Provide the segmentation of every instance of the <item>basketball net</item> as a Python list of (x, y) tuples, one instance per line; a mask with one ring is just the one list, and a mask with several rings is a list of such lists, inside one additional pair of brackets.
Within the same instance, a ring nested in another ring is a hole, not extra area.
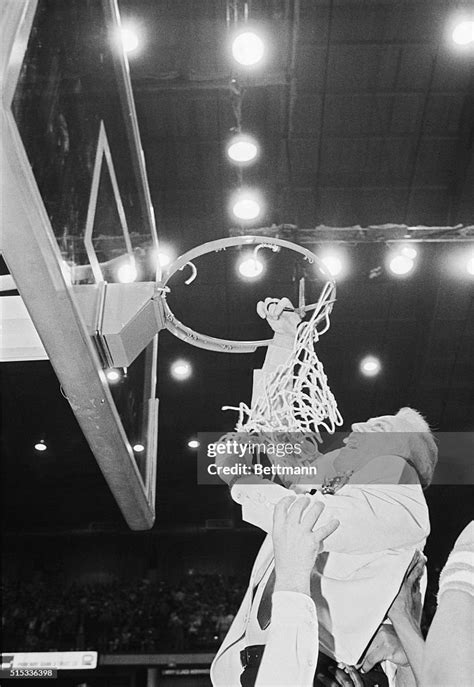
[(310, 320), (299, 324), (293, 349), (289, 360), (263, 379), (262, 392), (252, 408), (242, 401), (237, 408), (228, 406), (222, 408), (236, 410), (239, 414), (235, 431), (256, 434), (277, 432), (286, 433), (314, 433), (320, 440), (320, 430), (324, 429), (330, 433), (334, 433), (336, 427), (342, 425), (343, 419), (338, 409), (336, 400), (329, 387), (327, 378), (323, 366), (316, 353), (315, 346), (320, 336), (328, 330), (330, 325), (329, 317), (334, 301), (333, 296), (334, 286), (328, 281), (323, 290)]

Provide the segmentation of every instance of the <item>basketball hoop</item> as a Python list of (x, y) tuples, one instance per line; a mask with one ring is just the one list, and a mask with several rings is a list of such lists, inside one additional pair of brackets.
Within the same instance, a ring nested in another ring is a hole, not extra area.
[(335, 283), (323, 262), (313, 253), (307, 249), (294, 243), (282, 239), (259, 236), (242, 236), (221, 239), (205, 243), (183, 254), (167, 268), (164, 280), (158, 284), (157, 292), (164, 311), (164, 327), (178, 338), (194, 346), (215, 351), (231, 353), (252, 353), (260, 347), (267, 347), (273, 339), (250, 341), (241, 341), (221, 339), (197, 332), (179, 321), (170, 308), (167, 301), (167, 294), (170, 290), (168, 284), (172, 277), (178, 272), (189, 266), (192, 272), (189, 278), (184, 282), (190, 285), (197, 275), (197, 270), (193, 261), (201, 256), (214, 252), (219, 252), (231, 247), (244, 246), (255, 246), (255, 252), (265, 248), (278, 252), (283, 248), (296, 252), (302, 255), (309, 264), (313, 264), (326, 282), (322, 292), (327, 291), (328, 298), (324, 300), (324, 310), (318, 310), (319, 305), (323, 305), (320, 298), (316, 304), (305, 305), (297, 310), (302, 317), (304, 312), (314, 311), (313, 318), (316, 313), (317, 325), (323, 322), (323, 330), (317, 333), (322, 334), (329, 328), (329, 318), (335, 299), (336, 287)]
[(328, 385), (327, 377), (313, 347), (330, 326), (330, 316), (335, 301), (336, 285), (324, 264), (314, 253), (292, 242), (275, 238), (251, 236), (240, 236), (209, 242), (187, 252), (170, 265), (168, 273), (157, 289), (164, 310), (164, 327), (177, 337), (195, 346), (216, 351), (235, 353), (247, 353), (270, 345), (273, 340), (239, 341), (220, 339), (196, 332), (179, 321), (172, 312), (166, 300), (167, 294), (170, 290), (168, 283), (174, 274), (189, 265), (192, 275), (184, 282), (189, 285), (198, 274), (193, 260), (211, 252), (218, 252), (230, 247), (243, 246), (254, 246), (254, 260), (259, 250), (266, 248), (276, 252), (284, 248), (299, 253), (319, 271), (325, 282), (317, 302), (308, 306), (304, 301), (304, 279), (300, 283), (299, 307), (294, 310), (302, 317), (309, 311), (313, 311), (310, 320), (300, 322), (292, 353), (286, 364), (280, 366), (264, 380), (263, 392), (253, 408), (242, 402), (238, 407), (226, 406), (222, 409), (236, 410), (239, 415), (235, 431), (256, 434), (279, 432), (292, 433), (314, 433), (319, 437), (320, 427), (332, 434), (343, 422), (335, 398)]

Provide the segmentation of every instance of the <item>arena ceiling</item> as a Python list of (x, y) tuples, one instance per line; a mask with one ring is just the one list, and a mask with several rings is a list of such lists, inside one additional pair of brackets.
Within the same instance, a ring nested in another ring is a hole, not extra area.
[[(227, 203), (239, 180), (223, 151), (235, 122), (235, 77), (242, 89), (242, 128), (256, 136), (263, 150), (257, 164), (243, 172), (245, 184), (261, 188), (267, 207), (259, 226), (288, 225), (299, 229), (396, 224), (455, 227), (474, 224), (474, 68), (471, 56), (450, 46), (448, 28), (464, 7), (458, 2), (358, 0), (253, 0), (251, 17), (263, 26), (269, 39), (267, 67), (249, 77), (233, 72), (228, 54), (224, 0), (124, 0), (119, 3), (123, 20), (136, 24), (143, 45), (129, 60), (136, 107), (160, 239), (178, 255), (202, 242), (228, 236), (234, 226)], [(473, 430), (474, 393), (473, 388), (474, 322), (472, 281), (449, 267), (468, 245), (449, 241), (420, 244), (420, 266), (410, 278), (397, 281), (383, 270), (386, 245), (381, 241), (343, 245), (351, 268), (346, 278), (340, 280), (331, 329), (321, 342), (320, 355), (347, 423), (409, 404), (421, 410), (438, 430)], [(11, 530), (86, 528), (95, 523), (125, 526), (48, 362), (3, 364), (3, 457), (5, 525)], [(160, 434), (157, 501), (157, 526), (202, 525), (206, 519), (235, 516), (225, 488), (196, 487), (195, 456), (185, 445), (198, 431), (230, 430), (234, 418), (220, 408), (249, 398), (252, 368), (261, 365), (261, 354), (236, 356), (194, 349), (164, 333), (161, 337), (158, 394), (160, 398)], [(241, 338), (265, 338), (264, 324), (249, 313), (261, 292), (248, 288), (245, 294), (227, 269), (204, 274), (198, 300), (181, 304), (183, 315), (200, 331), (220, 331)], [(385, 363), (381, 376), (364, 380), (356, 368), (361, 355), (376, 351)], [(169, 374), (169, 364), (178, 356), (191, 360), (195, 374), (180, 385)], [(281, 274), (268, 279), (269, 295), (283, 295)], [(47, 437), (51, 448), (42, 455), (32, 449), (40, 434)]]

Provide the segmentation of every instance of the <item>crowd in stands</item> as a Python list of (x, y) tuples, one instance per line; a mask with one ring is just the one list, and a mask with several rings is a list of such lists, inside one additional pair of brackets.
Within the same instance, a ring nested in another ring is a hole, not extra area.
[(20, 584), (9, 580), (2, 580), (2, 621), (3, 651), (97, 650), (104, 653), (150, 652), (216, 650), (231, 624), (246, 589), (246, 581), (215, 575), (190, 574), (176, 584), (142, 579), (126, 583), (117, 581), (106, 584), (91, 584), (63, 587), (44, 578)]
[[(117, 581), (106, 584), (76, 584), (66, 587), (44, 578), (24, 583), (2, 580), (2, 623), (3, 651), (97, 650), (104, 653), (150, 652), (215, 650), (223, 640), (245, 593), (247, 583), (246, 579), (226, 578), (220, 575), (191, 574), (172, 585), (164, 581), (151, 581), (146, 578), (125, 583)], [(422, 628), (426, 632), (436, 607), (436, 580), (427, 590)]]

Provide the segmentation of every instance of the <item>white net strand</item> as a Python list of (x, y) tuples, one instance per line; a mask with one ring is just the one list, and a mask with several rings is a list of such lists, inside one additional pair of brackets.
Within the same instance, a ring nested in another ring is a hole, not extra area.
[[(280, 366), (263, 380), (263, 390), (253, 408), (242, 402), (236, 407), (224, 406), (224, 410), (230, 409), (238, 411), (237, 432), (258, 433), (267, 432), (318, 433), (322, 428), (332, 434), (343, 422), (336, 400), (329, 387), (327, 377), (315, 351), (315, 346), (320, 336), (326, 332), (330, 325), (329, 317), (332, 307), (333, 284), (328, 282), (324, 288), (310, 320), (299, 324), (292, 353), (286, 364)], [(324, 324), (318, 332), (319, 322)]]

